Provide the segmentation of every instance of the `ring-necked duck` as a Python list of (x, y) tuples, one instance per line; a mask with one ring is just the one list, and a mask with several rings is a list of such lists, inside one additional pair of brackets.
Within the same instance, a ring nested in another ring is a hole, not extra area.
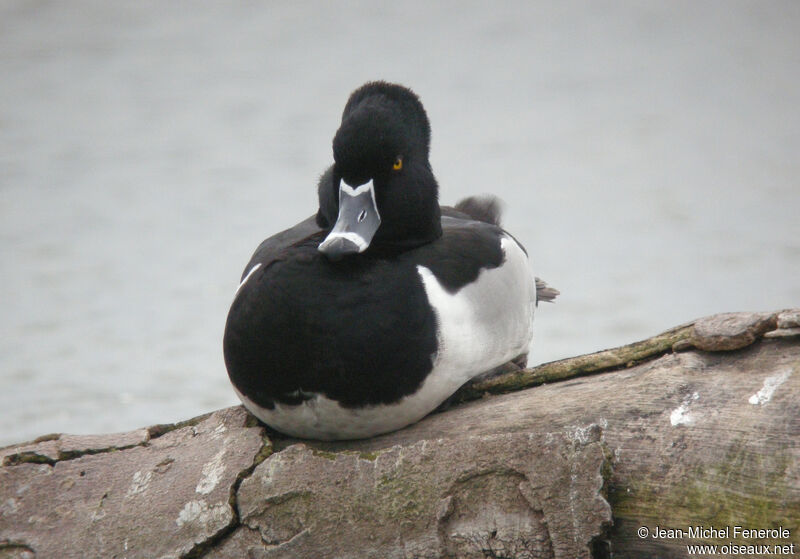
[(532, 276), (524, 248), (499, 225), (499, 210), (495, 198), (469, 198), (452, 208), (438, 206), (438, 187), (429, 162), (430, 125), (420, 99), (408, 88), (383, 82), (371, 82), (353, 92), (344, 109), (342, 123), (333, 140), (334, 163), (322, 176), (318, 184), (319, 211), (305, 221), (262, 242), (246, 267), (229, 313), (224, 336), (224, 355), (230, 379), (246, 408), (269, 426), (291, 436), (319, 439), (363, 438), (401, 428), (427, 415), (470, 379), (525, 354), (531, 341), (533, 312), (538, 300), (552, 300), (559, 293)]

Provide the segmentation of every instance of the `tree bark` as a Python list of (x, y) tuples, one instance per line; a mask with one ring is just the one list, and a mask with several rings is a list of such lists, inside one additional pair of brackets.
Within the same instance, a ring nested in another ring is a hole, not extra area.
[(688, 557), (691, 544), (718, 545), (717, 555), (800, 554), (800, 309), (771, 313), (738, 313), (704, 318), (635, 344), (504, 374), (463, 387), (450, 407), (398, 432), (360, 441), (328, 442), (290, 440), (264, 428), (240, 407), (227, 408), (180, 424), (156, 426), (124, 434), (89, 436), (52, 435), (0, 450), (0, 558), (86, 557), (151, 558), (315, 557), (390, 558)]

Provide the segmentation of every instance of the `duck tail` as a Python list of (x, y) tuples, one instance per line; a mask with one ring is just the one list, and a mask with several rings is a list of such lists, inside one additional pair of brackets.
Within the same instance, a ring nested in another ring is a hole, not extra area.
[(535, 281), (537, 297), (537, 305), (539, 301), (553, 302), (560, 293), (560, 291), (552, 287), (548, 286), (546, 282), (537, 277), (536, 276)]
[(492, 195), (487, 195), (471, 196), (460, 201), (455, 205), (455, 209), (471, 217), (476, 220), (481, 221), (498, 226), (501, 226), (500, 222), (502, 210), (502, 203), (500, 199)]

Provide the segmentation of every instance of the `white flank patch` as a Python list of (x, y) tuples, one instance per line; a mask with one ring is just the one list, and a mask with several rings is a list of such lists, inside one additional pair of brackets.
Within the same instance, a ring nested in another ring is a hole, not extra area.
[(792, 372), (792, 369), (787, 369), (767, 377), (764, 381), (762, 388), (748, 399), (748, 402), (753, 405), (764, 405), (770, 401), (777, 388), (781, 385), (788, 379)]
[(238, 294), (241, 289), (252, 275), (255, 272), (262, 266), (262, 263), (258, 263), (251, 268), (242, 280), (236, 290), (235, 295)]
[(395, 403), (354, 409), (344, 408), (337, 402), (318, 394), (298, 405), (284, 405), (277, 402), (272, 410), (261, 407), (236, 390), (237, 395), (248, 410), (265, 423), (282, 432), (295, 437), (328, 440), (365, 438), (402, 428), (424, 417), (471, 378), (506, 362), (526, 352), (532, 336), (532, 313), (535, 302), (535, 286), (525, 253), (514, 240), (505, 238), (500, 242), (507, 258), (501, 267), (481, 271), (476, 281), (451, 294), (445, 290), (430, 270), (422, 266), (417, 267), (429, 301), (436, 314), (438, 326), (438, 353), (433, 356), (433, 369), (416, 392)]
[(196, 492), (200, 494), (207, 494), (214, 490), (220, 481), (225, 470), (225, 466), (223, 462), (226, 450), (223, 446), (208, 463), (205, 464), (202, 470), (202, 477), (196, 487)]
[(672, 426), (683, 425), (689, 425), (694, 423), (694, 417), (689, 412), (689, 405), (695, 400), (699, 399), (699, 394), (695, 391), (692, 395), (687, 397), (680, 406), (671, 412), (670, 417), (670, 422)]
[(428, 299), (437, 316), (439, 329), (438, 334), (439, 351), (432, 377), (441, 369), (441, 375), (456, 377), (461, 384), (471, 378), (506, 362), (526, 352), (532, 337), (533, 311), (535, 307), (535, 286), (526, 255), (516, 242), (508, 238), (503, 238), (500, 243), (506, 258), (499, 268), (482, 270), (475, 281), (466, 285), (454, 294), (447, 292), (432, 272), (423, 266), (418, 266)]

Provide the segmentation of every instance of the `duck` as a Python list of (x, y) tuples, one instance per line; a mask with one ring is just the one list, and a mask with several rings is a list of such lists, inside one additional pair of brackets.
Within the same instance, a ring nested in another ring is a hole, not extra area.
[(451, 207), (439, 205), (438, 185), (429, 160), (431, 128), (419, 96), (403, 85), (377, 81), (364, 84), (350, 94), (332, 143), (333, 161), (316, 183), (319, 203), (317, 213), (260, 243), (244, 270), (227, 316), (223, 340), (224, 360), (233, 389), (247, 410), (272, 429), (290, 437), (321, 440), (362, 439), (401, 429), (430, 414), (466, 383), (511, 361), (523, 366), (532, 338), (533, 315), (539, 301), (552, 301), (560, 293), (533, 275), (525, 247), (500, 225), (500, 202), (493, 196), (472, 196)]

